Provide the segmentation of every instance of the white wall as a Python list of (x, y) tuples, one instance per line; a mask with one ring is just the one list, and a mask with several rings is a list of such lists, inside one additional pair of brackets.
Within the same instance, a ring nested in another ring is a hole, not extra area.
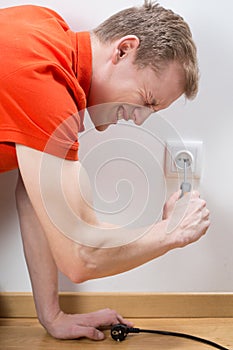
[[(184, 16), (190, 25), (198, 48), (201, 75), (200, 92), (195, 101), (186, 103), (181, 99), (168, 109), (160, 113), (158, 117), (154, 116), (140, 129), (131, 128), (123, 124), (112, 128), (102, 135), (91, 132), (91, 139), (98, 144), (104, 140), (108, 150), (109, 138), (122, 137), (122, 145), (132, 162), (127, 162), (125, 169), (128, 181), (133, 183), (135, 197), (128, 206), (127, 217), (134, 215), (141, 203), (141, 199), (148, 188), (145, 179), (149, 179), (150, 193), (149, 203), (145, 214), (142, 219), (146, 223), (159, 216), (164, 197), (177, 188), (177, 181), (166, 183), (163, 176), (164, 143), (168, 138), (180, 135), (183, 139), (204, 140), (204, 158), (201, 180), (195, 185), (207, 201), (211, 214), (212, 225), (207, 234), (201, 241), (183, 249), (173, 251), (158, 259), (132, 271), (121, 275), (94, 281), (90, 281), (77, 286), (70, 283), (64, 276), (60, 276), (61, 290), (94, 291), (216, 291), (232, 291), (233, 283), (233, 256), (232, 252), (233, 200), (233, 164), (231, 151), (233, 147), (233, 102), (232, 89), (233, 73), (232, 65), (233, 59), (233, 23), (232, 19), (233, 3), (227, 0), (221, 2), (210, 0), (175, 0), (160, 0), (161, 4)], [(16, 172), (0, 175), (0, 290), (5, 291), (30, 291), (30, 285), (24, 260), (14, 200), (14, 190), (16, 179)], [(119, 0), (114, 2), (103, 0), (97, 2), (93, 0), (64, 2), (59, 0), (31, 0), (30, 3), (43, 5), (55, 9), (64, 17), (74, 30), (87, 29), (92, 28), (109, 15), (123, 8), (140, 4), (140, 1)], [(117, 180), (113, 161), (108, 173), (103, 173), (98, 185), (103, 199), (102, 203), (96, 196), (96, 205), (108, 209), (106, 199), (125, 203), (124, 193), (130, 196), (130, 186), (125, 182), (121, 182), (118, 188), (120, 197), (117, 199), (115, 191)], [(88, 134), (80, 136), (82, 141), (81, 155), (83, 159), (89, 143)], [(23, 4), (27, 1), (1, 0), (0, 7)], [(146, 145), (155, 156), (153, 167), (146, 153), (142, 145)], [(97, 169), (98, 163), (84, 159), (89, 172)], [(138, 165), (143, 165), (146, 176), (130, 167), (134, 161), (138, 170)], [(130, 151), (136, 137), (138, 143), (135, 147), (135, 155)], [(125, 220), (124, 215), (111, 218), (114, 220)], [(126, 136), (129, 140), (126, 147), (124, 142)], [(120, 178), (125, 177), (125, 173), (119, 173)], [(124, 166), (117, 160), (120, 169)], [(108, 186), (106, 191), (102, 183)], [(93, 157), (98, 150), (93, 150)], [(142, 179), (142, 185), (138, 185)]]

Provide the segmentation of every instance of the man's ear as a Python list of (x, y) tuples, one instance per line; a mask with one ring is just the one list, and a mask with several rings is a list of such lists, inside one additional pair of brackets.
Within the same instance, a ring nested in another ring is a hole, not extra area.
[(112, 62), (113, 64), (117, 64), (120, 61), (126, 57), (130, 54), (135, 54), (136, 50), (138, 47), (140, 43), (139, 39), (137, 36), (133, 35), (127, 35), (116, 41), (114, 47), (114, 51), (112, 57)]

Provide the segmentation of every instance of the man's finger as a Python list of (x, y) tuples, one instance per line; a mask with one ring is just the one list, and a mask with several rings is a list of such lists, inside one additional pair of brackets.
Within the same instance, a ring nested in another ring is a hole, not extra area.
[(129, 327), (133, 327), (135, 325), (133, 323), (125, 319), (120, 315), (118, 315), (117, 319), (118, 317), (118, 322), (126, 325)]
[(103, 340), (105, 337), (104, 333), (97, 329), (93, 327), (88, 327), (76, 326), (78, 327), (74, 327), (72, 331), (72, 338), (75, 339), (85, 337), (94, 340), (98, 341), (99, 340)]

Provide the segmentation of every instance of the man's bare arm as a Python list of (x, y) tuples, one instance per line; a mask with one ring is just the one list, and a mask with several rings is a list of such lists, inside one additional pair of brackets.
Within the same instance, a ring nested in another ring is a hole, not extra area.
[[(170, 215), (160, 222), (151, 227), (135, 233), (135, 230), (128, 230), (124, 228), (114, 227), (98, 221), (92, 206), (91, 192), (87, 176), (80, 163), (64, 160), (21, 145), (16, 145), (20, 171), (28, 194), (46, 235), (54, 258), (58, 268), (74, 282), (81, 282), (86, 280), (120, 273), (129, 270), (164, 254), (171, 249), (184, 246), (197, 240), (205, 233), (209, 225), (209, 213), (204, 202), (195, 194), (189, 201), (185, 217), (170, 234), (167, 234), (167, 228)], [(167, 205), (167, 212), (170, 213), (174, 204), (174, 198), (172, 203)], [(119, 244), (126, 237), (130, 237), (129, 241), (124, 244)], [(114, 241), (116, 235), (120, 237), (120, 241)], [(133, 237), (138, 237), (143, 233), (137, 240)]]
[(104, 338), (104, 334), (97, 328), (110, 326), (115, 323), (123, 323), (132, 326), (132, 324), (125, 319), (114, 310), (106, 309), (101, 310), (87, 314), (66, 314), (60, 308), (58, 294), (58, 278), (57, 267), (52, 256), (47, 239), (30, 201), (20, 176), (19, 177), (16, 192), (16, 199), (21, 231), (23, 242), (25, 255), (32, 285), (34, 298), (38, 317), (41, 323), (47, 330), (50, 334), (56, 338), (63, 339), (76, 339), (82, 337), (87, 337), (94, 340), (100, 340)]

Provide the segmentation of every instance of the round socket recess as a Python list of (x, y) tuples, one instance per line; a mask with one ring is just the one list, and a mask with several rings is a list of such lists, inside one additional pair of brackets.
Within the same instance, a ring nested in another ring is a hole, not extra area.
[(177, 167), (177, 168), (182, 169), (191, 167), (191, 166), (193, 162), (193, 157), (192, 153), (187, 150), (181, 150), (176, 153), (174, 160)]

